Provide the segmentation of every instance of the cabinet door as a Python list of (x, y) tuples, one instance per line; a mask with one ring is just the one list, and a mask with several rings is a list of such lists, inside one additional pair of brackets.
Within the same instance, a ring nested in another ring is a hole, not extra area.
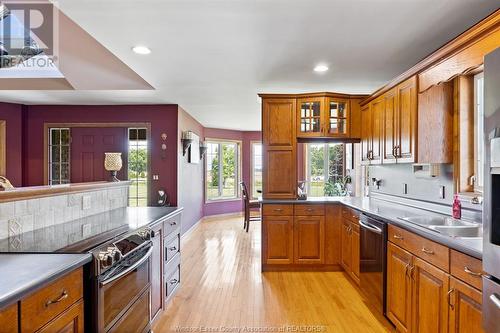
[(370, 162), (369, 156), (371, 147), (372, 131), (372, 120), (371, 103), (364, 105), (361, 109), (361, 160), (362, 164), (369, 164)]
[(263, 99), (263, 118), (262, 122), (263, 126), (263, 198), (296, 198), (297, 176), (296, 145), (295, 99)]
[(467, 332), (480, 333), (485, 332), (482, 328), (482, 293), (478, 290), (450, 276), (450, 301), (449, 329), (451, 333), (463, 333)]
[(386, 311), (386, 315), (396, 327), (399, 332), (409, 332), (411, 327), (411, 293), (412, 281), (408, 273), (408, 269), (412, 262), (412, 254), (389, 242), (387, 244), (387, 287), (386, 294), (387, 298)]
[(398, 159), (398, 163), (411, 163), (415, 162), (416, 153), (417, 131), (417, 85), (416, 76), (410, 79), (397, 86), (397, 101), (396, 124), (396, 136), (395, 151)]
[(370, 164), (380, 164), (382, 160), (383, 142), (383, 138), (384, 106), (384, 98), (381, 97), (372, 102), (372, 132), (371, 153)]
[(0, 323), (1, 331), (7, 333), (17, 333), (18, 331), (18, 303), (15, 303), (0, 311)]
[(263, 216), (263, 236), (262, 240), (263, 248), (263, 261), (267, 264), (293, 264), (293, 216)]
[(341, 233), (341, 264), (345, 271), (349, 273), (351, 272), (352, 250), (352, 246), (350, 230), (351, 230), (350, 222), (344, 219), (343, 221)]
[(317, 97), (315, 98), (306, 98), (297, 100), (297, 137), (302, 137), (306, 138), (311, 137), (319, 137), (324, 136), (325, 128), (325, 109), (325, 97)]
[(354, 278), (357, 282), (359, 282), (360, 274), (360, 239), (359, 226), (353, 226), (351, 223), (351, 266), (352, 274)]
[(383, 146), (383, 163), (396, 163), (396, 154), (395, 150), (396, 142), (396, 132), (397, 110), (397, 98), (396, 91), (397, 90), (393, 89), (384, 94), (384, 103), (385, 107), (384, 118), (383, 125), (384, 123)]
[(325, 106), (325, 136), (332, 137), (345, 137), (349, 136), (350, 130), (349, 121), (350, 117), (349, 100), (343, 99), (331, 98), (327, 98)]
[(84, 333), (84, 304), (82, 299), (68, 309), (53, 320), (40, 329), (37, 333), (51, 333), (55, 332), (74, 333)]
[(163, 307), (163, 284), (162, 280), (163, 276), (164, 257), (163, 252), (164, 252), (163, 237), (163, 224), (161, 223), (153, 227), (154, 235), (152, 239), (153, 243), (153, 251), (151, 257), (151, 319), (153, 319), (156, 315)]
[(449, 289), (449, 275), (436, 267), (420, 259), (415, 257), (411, 275), (414, 282), (412, 300), (413, 332), (419, 332), (424, 333), (428, 332), (445, 333), (448, 331), (448, 303), (447, 296)]
[(324, 264), (324, 241), (325, 235), (324, 228), (325, 220), (324, 216), (296, 216), (294, 219), (294, 262), (297, 264)]

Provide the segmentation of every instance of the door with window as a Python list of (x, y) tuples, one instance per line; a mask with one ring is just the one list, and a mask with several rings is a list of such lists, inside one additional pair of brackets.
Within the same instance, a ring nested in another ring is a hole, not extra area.
[(205, 159), (205, 195), (206, 201), (229, 200), (239, 198), (240, 165), (240, 151), (241, 143), (237, 141), (206, 140), (207, 148)]

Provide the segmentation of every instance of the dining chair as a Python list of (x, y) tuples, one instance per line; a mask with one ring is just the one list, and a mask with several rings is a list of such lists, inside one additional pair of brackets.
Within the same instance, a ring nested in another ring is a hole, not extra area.
[(242, 196), (244, 203), (244, 226), (243, 226), (247, 233), (249, 231), (249, 227), (250, 221), (261, 221), (260, 214), (257, 216), (250, 214), (252, 209), (260, 209), (260, 204), (258, 200), (250, 200), (250, 196), (246, 185), (243, 181), (239, 183), (241, 191), (242, 191)]

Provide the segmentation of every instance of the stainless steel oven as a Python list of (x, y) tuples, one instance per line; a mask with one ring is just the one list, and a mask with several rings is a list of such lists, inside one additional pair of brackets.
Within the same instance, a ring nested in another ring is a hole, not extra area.
[(385, 296), (386, 278), (385, 274), (386, 266), (386, 256), (387, 226), (385, 222), (380, 220), (369, 217), (361, 213), (359, 222), (360, 226), (360, 288), (366, 299), (372, 307), (376, 309), (381, 313), (385, 314)]
[(151, 271), (151, 255), (154, 247), (151, 239), (154, 235), (150, 228), (146, 228), (125, 236), (117, 240), (92, 251), (94, 258), (94, 264), (92, 278), (92, 306), (91, 311), (93, 331), (100, 333), (123, 332), (150, 332), (150, 323), (151, 311), (150, 307)]

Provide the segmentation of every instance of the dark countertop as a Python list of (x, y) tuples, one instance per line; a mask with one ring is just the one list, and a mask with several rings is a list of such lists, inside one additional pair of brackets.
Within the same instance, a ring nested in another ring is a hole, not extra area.
[(373, 216), (373, 217), (383, 219), (389, 223), (413, 232), (419, 235), (447, 246), (458, 251), (465, 253), (479, 259), (482, 259), (482, 237), (466, 238), (453, 237), (441, 234), (437, 232), (400, 219), (398, 218), (419, 215), (443, 216), (443, 214), (436, 213), (426, 210), (392, 202), (370, 198), (352, 197), (316, 197), (305, 200), (283, 199), (261, 199), (260, 202), (266, 204), (298, 204), (305, 203), (309, 204), (334, 203), (340, 203)]
[(0, 309), (17, 301), (46, 284), (82, 266), (91, 261), (92, 257), (90, 253), (82, 254), (0, 254), (0, 269), (1, 273), (0, 282)]
[(122, 234), (133, 231), (141, 227), (148, 225), (154, 225), (155, 222), (176, 214), (182, 211), (182, 208), (174, 207), (127, 207), (113, 210), (79, 219), (34, 230), (0, 240), (0, 253), (51, 253), (55, 252), (68, 253), (81, 253), (91, 249), (102, 243)]

